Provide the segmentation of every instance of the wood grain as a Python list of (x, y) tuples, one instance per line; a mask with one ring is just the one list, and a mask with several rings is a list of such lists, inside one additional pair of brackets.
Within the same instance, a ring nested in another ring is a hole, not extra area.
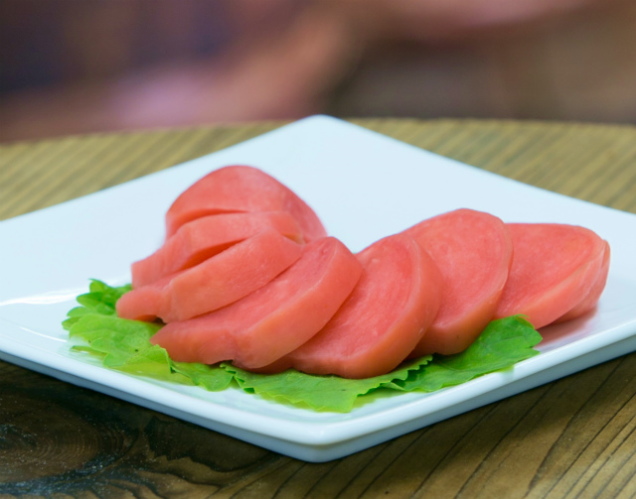
[[(131, 497), (146, 498), (383, 497), (454, 497), (521, 498), (636, 497), (636, 354), (629, 355), (409, 434), (348, 457), (327, 463), (309, 464), (273, 453), (202, 428), (0, 361), (0, 497), (108, 498)], [(636, 213), (636, 131), (635, 127), (556, 123), (453, 120), (358, 120), (361, 125), (418, 146), (518, 180), (589, 201)], [(128, 181), (236, 143), (278, 127), (280, 122), (249, 125), (71, 137), (59, 140), (14, 143), (0, 147), (0, 219), (9, 218)]]

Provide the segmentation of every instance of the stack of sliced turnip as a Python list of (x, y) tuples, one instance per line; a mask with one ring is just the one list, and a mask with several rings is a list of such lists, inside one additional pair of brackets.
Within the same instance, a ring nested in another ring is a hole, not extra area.
[(166, 349), (173, 360), (211, 364), (227, 360), (244, 369), (272, 374), (292, 367), (310, 374), (334, 374), (349, 378), (371, 377), (389, 372), (406, 359), (432, 353), (453, 354), (465, 350), (492, 319), (523, 313), (535, 328), (580, 316), (594, 309), (607, 280), (610, 252), (607, 242), (587, 228), (562, 224), (505, 223), (491, 214), (463, 208), (427, 219), (400, 233), (386, 236), (355, 255), (335, 237), (329, 237), (315, 212), (291, 190), (263, 171), (250, 166), (232, 165), (211, 172), (181, 194), (166, 213), (167, 236), (164, 245), (148, 257), (132, 264), (132, 289), (116, 303), (119, 317), (148, 321), (160, 319), (166, 324), (151, 340)]

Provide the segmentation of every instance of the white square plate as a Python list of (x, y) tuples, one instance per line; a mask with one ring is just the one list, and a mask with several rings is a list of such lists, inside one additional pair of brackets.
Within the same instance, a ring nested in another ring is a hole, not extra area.
[[(636, 216), (551, 193), (483, 171), (329, 117), (319, 116), (308, 118), (227, 149), (111, 189), (0, 223), (0, 358), (7, 361), (171, 415), (296, 458), (319, 462), (342, 457), (408, 432), (636, 350)], [(217, 393), (125, 375), (78, 359), (70, 354), (66, 334), (60, 324), (78, 294), (86, 291), (90, 277), (118, 285), (129, 280), (129, 264), (153, 252), (163, 240), (163, 215), (176, 196), (194, 181), (215, 168), (236, 163), (250, 164), (269, 172), (298, 193), (315, 209), (331, 233), (357, 251), (379, 238), (401, 230), (425, 218), (463, 206), (490, 212), (507, 221), (556, 222), (584, 225), (600, 234), (613, 247), (609, 281), (595, 314), (559, 327), (545, 328), (540, 355), (517, 364), (512, 371), (487, 375), (459, 386), (428, 394), (408, 393), (377, 399), (346, 414), (313, 412), (272, 403), (233, 388)]]

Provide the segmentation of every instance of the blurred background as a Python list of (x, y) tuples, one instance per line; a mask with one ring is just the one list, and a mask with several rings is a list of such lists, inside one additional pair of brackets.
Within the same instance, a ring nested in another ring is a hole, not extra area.
[(263, 120), (296, 119), (316, 112), (342, 117), (497, 118), (636, 123), (636, 0), (76, 0), (0, 0), (0, 142), (85, 133)]

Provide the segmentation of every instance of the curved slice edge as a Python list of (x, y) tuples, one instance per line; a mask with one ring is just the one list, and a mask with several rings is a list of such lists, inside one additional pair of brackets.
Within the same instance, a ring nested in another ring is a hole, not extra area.
[(179, 361), (213, 363), (232, 359), (237, 366), (248, 369), (257, 369), (273, 363), (308, 340), (324, 326), (352, 291), (361, 274), (361, 266), (353, 254), (337, 239), (329, 237), (312, 242), (305, 246), (303, 254), (297, 262), (269, 283), (241, 300), (209, 314), (190, 320), (168, 324), (153, 337), (152, 342), (166, 348), (172, 358)]
[(512, 241), (505, 223), (495, 215), (475, 210), (462, 208), (427, 219), (406, 230), (429, 254), (440, 270), (442, 277), (442, 299), (439, 312), (426, 334), (414, 350), (411, 357), (434, 353), (449, 355), (461, 352), (470, 346), (494, 316), (499, 300), (507, 280), (512, 259)]
[(436, 315), (440, 305), (441, 275), (436, 265), (428, 254), (409, 235), (397, 234), (379, 240), (360, 252), (357, 256), (364, 270), (361, 279), (341, 308), (318, 334), (287, 356), (287, 363), (298, 370), (313, 374), (333, 374), (348, 378), (365, 378), (384, 374), (396, 368), (410, 353), (426, 332)]

